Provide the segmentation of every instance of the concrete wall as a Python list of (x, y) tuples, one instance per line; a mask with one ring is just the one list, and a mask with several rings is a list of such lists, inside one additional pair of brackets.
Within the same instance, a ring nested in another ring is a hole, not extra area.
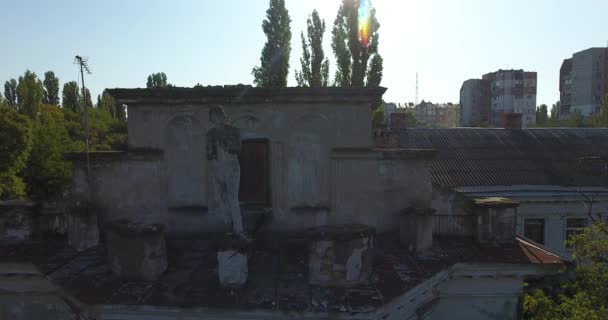
[(477, 279), (453, 279), (439, 286), (439, 300), (424, 319), (432, 320), (449, 319), (455, 319), (472, 320), (477, 319), (510, 320), (517, 318), (518, 310), (518, 299), (523, 290), (523, 283), (522, 279), (513, 278)]
[[(225, 110), (231, 123), (240, 128), (243, 140), (263, 138), (270, 142), (270, 184), (272, 216), (266, 228), (277, 230), (297, 229), (328, 224), (353, 223), (366, 223), (383, 229), (397, 226), (399, 211), (415, 202), (430, 204), (430, 175), (424, 159), (419, 159), (411, 153), (403, 156), (372, 151), (371, 110), (367, 103), (343, 103), (338, 105), (289, 103), (284, 105), (263, 104), (226, 106)], [(214, 216), (213, 204), (208, 202), (207, 189), (206, 133), (208, 129), (208, 105), (138, 105), (129, 107), (129, 154), (92, 161), (92, 195), (94, 203), (101, 209), (105, 219), (128, 217), (144, 221), (166, 224), (170, 233), (194, 233), (224, 230), (228, 228), (224, 217)], [(75, 167), (74, 193), (86, 197), (87, 187), (83, 162), (79, 161)], [(140, 155), (141, 150), (159, 149), (158, 156)], [(335, 153), (340, 148), (347, 151)]]

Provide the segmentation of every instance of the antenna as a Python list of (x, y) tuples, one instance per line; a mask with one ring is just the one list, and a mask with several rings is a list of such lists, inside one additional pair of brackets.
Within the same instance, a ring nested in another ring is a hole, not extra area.
[(416, 72), (416, 87), (415, 102), (416, 106), (419, 102), (419, 83), (418, 72)]
[(88, 193), (88, 197), (87, 201), (91, 200), (90, 159), (89, 154), (90, 153), (89, 146), (89, 136), (88, 113), (88, 106), (86, 102), (87, 99), (84, 78), (84, 70), (88, 74), (92, 74), (88, 65), (88, 58), (86, 58), (76, 55), (74, 60), (74, 64), (78, 64), (80, 67), (80, 71), (82, 83), (82, 101), (84, 113), (85, 136), (86, 156), (87, 173)]

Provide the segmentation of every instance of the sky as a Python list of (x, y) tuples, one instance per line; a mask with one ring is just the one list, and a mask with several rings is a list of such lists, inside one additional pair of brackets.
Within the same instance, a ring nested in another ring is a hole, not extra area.
[[(53, 70), (62, 83), (78, 80), (78, 67), (72, 63), (75, 55), (88, 57), (92, 73), (84, 78), (94, 97), (106, 88), (126, 88), (145, 87), (147, 76), (154, 72), (165, 72), (170, 83), (178, 86), (238, 84), (253, 84), (251, 69), (259, 63), (260, 53), (266, 39), (261, 27), (269, 0), (114, 0), (94, 1), (0, 0), (0, 30), (4, 31), (0, 39), (0, 82), (17, 78), (28, 68), (42, 77), (45, 71)], [(537, 104), (551, 104), (559, 100), (559, 69), (563, 60), (576, 52), (591, 47), (605, 47), (608, 40), (608, 0), (417, 0), (372, 0), (381, 26), (379, 51), (384, 59), (384, 77), (381, 85), (389, 89), (384, 97), (387, 102), (414, 102), (416, 93), (416, 73), (419, 73), (419, 100), (438, 102), (458, 102), (461, 82), (500, 69), (521, 69), (538, 72), (538, 89)], [(294, 71), (300, 67), (301, 45), (300, 32), (305, 29), (307, 16), (316, 8), (326, 22), (325, 51), (329, 57), (333, 76), (335, 62), (331, 47), (331, 28), (341, 0), (285, 0), (292, 20), (292, 50), (290, 62), (289, 86), (296, 86)]]

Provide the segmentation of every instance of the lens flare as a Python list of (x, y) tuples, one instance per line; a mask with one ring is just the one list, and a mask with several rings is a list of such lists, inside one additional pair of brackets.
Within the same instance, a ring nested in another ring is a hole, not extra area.
[(370, 0), (360, 0), (360, 3), (358, 11), (358, 27), (359, 37), (361, 42), (364, 47), (368, 46), (370, 41), (371, 17), (371, 5)]

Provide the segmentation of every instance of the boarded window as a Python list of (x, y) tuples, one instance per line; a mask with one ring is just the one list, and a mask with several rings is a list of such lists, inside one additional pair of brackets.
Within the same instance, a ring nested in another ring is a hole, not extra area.
[(532, 218), (524, 220), (524, 236), (540, 244), (544, 244), (545, 222), (543, 218)]
[(240, 180), (239, 199), (241, 203), (249, 205), (257, 205), (266, 206), (270, 205), (269, 156), (269, 144), (268, 140), (243, 140), (240, 158), (240, 165), (241, 171)]

